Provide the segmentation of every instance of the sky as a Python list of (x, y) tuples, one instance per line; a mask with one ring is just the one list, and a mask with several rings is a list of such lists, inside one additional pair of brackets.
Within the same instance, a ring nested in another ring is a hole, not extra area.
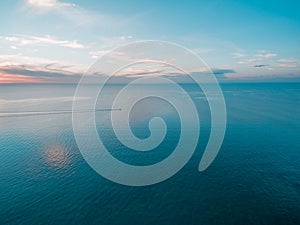
[[(244, 1), (240, 0), (228, 1), (215, 0), (207, 1), (196, 0), (192, 1), (144, 1), (140, 0), (132, 1), (71, 0), (1, 0), (0, 5), (0, 83), (76, 83), (84, 72), (104, 54), (119, 46), (137, 41), (148, 40), (158, 40), (176, 43), (193, 51), (206, 62), (219, 79), (227, 81), (265, 81), (300, 82), (300, 1), (282, 1), (260, 0)], [(141, 72), (137, 69), (126, 71), (125, 76), (131, 76)]]

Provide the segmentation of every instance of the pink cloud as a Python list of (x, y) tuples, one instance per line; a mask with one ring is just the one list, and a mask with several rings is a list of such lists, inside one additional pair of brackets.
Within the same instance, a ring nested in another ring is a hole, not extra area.
[(289, 68), (298, 66), (295, 64), (283, 63), (278, 65), (281, 67), (286, 67)]

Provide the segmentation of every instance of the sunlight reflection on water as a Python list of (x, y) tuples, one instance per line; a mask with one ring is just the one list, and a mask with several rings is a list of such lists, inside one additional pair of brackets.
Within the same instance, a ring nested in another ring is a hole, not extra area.
[(45, 160), (48, 165), (52, 167), (63, 168), (67, 166), (71, 161), (70, 153), (68, 149), (61, 146), (56, 146), (46, 150), (44, 154), (45, 154)]

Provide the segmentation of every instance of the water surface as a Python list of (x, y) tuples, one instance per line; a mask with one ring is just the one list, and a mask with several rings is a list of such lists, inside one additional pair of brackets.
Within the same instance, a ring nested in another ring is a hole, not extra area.
[[(129, 187), (113, 183), (100, 176), (84, 161), (76, 144), (72, 130), (72, 102), (75, 89), (75, 85), (0, 85), (0, 224), (300, 224), (300, 106), (300, 84), (269, 84), (223, 84), (222, 87), (227, 105), (228, 121), (225, 139), (219, 154), (214, 162), (206, 171), (199, 173), (197, 169), (209, 134), (210, 123), (209, 111), (205, 97), (194, 84), (184, 86), (197, 104), (201, 122), (201, 134), (199, 144), (192, 158), (180, 172), (162, 183), (145, 187)], [(139, 153), (125, 148), (114, 136), (109, 121), (111, 110), (120, 110), (111, 108), (112, 95), (119, 89), (118, 85), (113, 85), (107, 89), (104, 104), (97, 105), (96, 120), (99, 134), (105, 139), (105, 143), (113, 155), (126, 162), (139, 165), (152, 164), (165, 158), (171, 153), (177, 143), (180, 130), (178, 115), (171, 106), (158, 100), (153, 100), (137, 106), (132, 126), (133, 131), (140, 139), (150, 134), (147, 128), (147, 120), (156, 115), (162, 116), (168, 124), (169, 131), (164, 142), (152, 152)], [(82, 113), (89, 109), (85, 107), (88, 95), (75, 100), (82, 102)], [(83, 131), (88, 136), (89, 129)]]

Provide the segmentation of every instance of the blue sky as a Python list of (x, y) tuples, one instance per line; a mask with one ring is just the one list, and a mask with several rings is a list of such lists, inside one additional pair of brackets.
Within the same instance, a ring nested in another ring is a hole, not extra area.
[(36, 0), (0, 1), (0, 83), (29, 82), (74, 82), (97, 58), (111, 49), (130, 42), (142, 40), (159, 40), (173, 42), (184, 46), (196, 52), (214, 70), (222, 74), (224, 79), (231, 80), (270, 80), (299, 81), (300, 75), (300, 13), (300, 3), (296, 1), (195, 1), (98, 1)]

